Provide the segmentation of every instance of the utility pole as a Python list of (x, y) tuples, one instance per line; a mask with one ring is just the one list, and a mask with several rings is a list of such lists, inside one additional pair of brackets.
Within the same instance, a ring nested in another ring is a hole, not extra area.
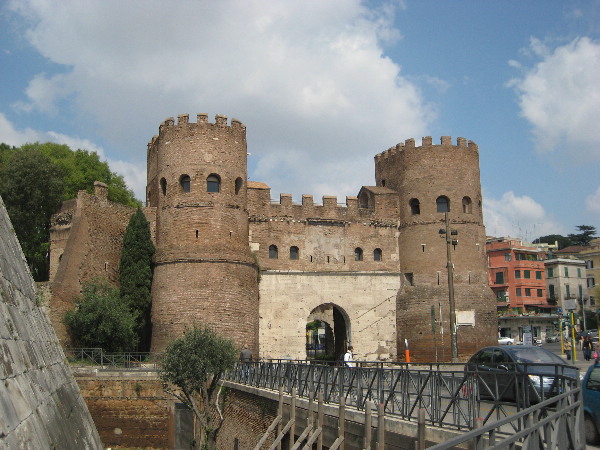
[(451, 237), (453, 236), (457, 236), (458, 232), (455, 230), (450, 230), (448, 212), (445, 212), (445, 230), (440, 230), (440, 234), (444, 233), (446, 238), (447, 258), (447, 267), (449, 300), (450, 318), (451, 350), (452, 362), (458, 362), (457, 330), (456, 327), (455, 300), (454, 295), (453, 268), (451, 246), (455, 246), (458, 244), (458, 240)]

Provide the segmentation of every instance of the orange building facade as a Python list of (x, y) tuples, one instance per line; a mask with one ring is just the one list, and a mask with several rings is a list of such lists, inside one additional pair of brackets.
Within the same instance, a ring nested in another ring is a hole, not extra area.
[(506, 238), (487, 240), (486, 247), (489, 271), (488, 269), (489, 283), (497, 299), (498, 311), (511, 310), (517, 313), (541, 312), (549, 308), (546, 292), (546, 277), (544, 263), (547, 255), (543, 249), (523, 245), (521, 240)]

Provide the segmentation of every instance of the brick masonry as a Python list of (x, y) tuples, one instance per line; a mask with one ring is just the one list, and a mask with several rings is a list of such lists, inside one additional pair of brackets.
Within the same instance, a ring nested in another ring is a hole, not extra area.
[[(217, 115), (213, 124), (205, 114), (198, 114), (194, 124), (187, 114), (165, 120), (148, 145), (147, 216), (150, 220), (157, 249), (153, 288), (153, 351), (159, 351), (194, 322), (210, 325), (262, 357), (305, 358), (305, 325), (319, 310), (329, 308), (344, 324), (343, 341), (354, 344), (358, 359), (403, 359), (406, 340), (416, 361), (430, 361), (437, 354), (450, 355), (448, 292), (445, 239), (438, 232), (444, 225), (444, 214), (437, 211), (437, 200), (444, 196), (449, 203), (450, 228), (457, 231), (458, 245), (452, 247), (459, 348), (462, 358), (478, 346), (494, 343), (497, 333), (496, 304), (487, 281), (478, 146), (471, 141), (443, 136), (438, 145), (426, 136), (418, 146), (412, 138), (375, 156), (375, 186), (363, 186), (341, 204), (335, 196), (325, 196), (318, 202), (310, 195), (303, 195), (301, 203), (295, 203), (290, 194), (281, 194), (278, 201), (272, 201), (267, 183), (247, 181), (246, 128), (240, 121)], [(85, 279), (105, 274), (113, 281), (124, 228), (131, 212), (106, 202), (99, 190), (94, 197), (81, 193), (76, 203), (65, 204), (52, 229), (53, 323), (57, 324)], [(432, 335), (431, 308), (435, 307), (436, 335)], [(212, 179), (219, 181), (218, 193), (208, 187)]]

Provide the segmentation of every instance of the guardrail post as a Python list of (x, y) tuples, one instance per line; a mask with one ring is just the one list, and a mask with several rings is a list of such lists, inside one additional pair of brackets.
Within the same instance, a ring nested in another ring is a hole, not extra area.
[[(283, 418), (283, 387), (281, 384), (279, 387), (279, 397), (278, 412), (278, 416)], [(280, 420), (277, 426), (277, 427), (276, 435), (279, 436), (281, 434), (282, 430), (282, 420)], [(277, 450), (282, 450), (281, 440), (277, 445)]]
[(366, 401), (365, 406), (365, 419), (364, 442), (364, 448), (367, 450), (371, 450), (372, 430), (372, 415), (373, 401)]
[[(338, 431), (338, 438), (344, 438), (345, 434), (345, 399), (342, 395), (339, 402)], [(342, 440), (338, 448), (341, 450), (344, 450), (345, 446), (345, 440)]]
[(417, 427), (417, 433), (416, 450), (425, 450), (425, 408), (418, 408)]
[(377, 450), (384, 450), (385, 442), (385, 430), (384, 426), (385, 422), (384, 413), (384, 404), (379, 402), (378, 407), (378, 428), (377, 435), (378, 433), (377, 444)]
[(294, 386), (291, 393), (290, 410), (290, 418), (291, 426), (289, 431), (290, 435), (289, 442), (289, 449), (291, 450), (294, 445), (295, 437), (295, 429), (296, 407), (296, 389)]
[[(318, 396), (318, 414), (317, 416), (318, 426), (323, 431), (324, 420), (324, 416), (323, 395), (323, 391), (319, 391)], [(321, 431), (317, 439), (317, 450), (322, 450), (323, 442), (323, 432)]]

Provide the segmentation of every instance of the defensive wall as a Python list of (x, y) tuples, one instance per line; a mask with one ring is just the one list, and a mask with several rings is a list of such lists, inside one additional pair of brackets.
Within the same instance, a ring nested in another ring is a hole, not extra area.
[[(156, 250), (153, 287), (153, 351), (159, 351), (193, 322), (204, 323), (233, 338), (238, 346), (248, 345), (256, 356), (305, 358), (305, 327), (308, 320), (329, 318), (336, 341), (336, 354), (353, 342), (358, 359), (403, 357), (406, 340), (416, 361), (432, 361), (436, 354), (449, 354), (450, 344), (446, 236), (439, 233), (445, 226), (445, 211), (453, 234), (450, 254), (453, 263), (459, 351), (463, 358), (478, 346), (494, 343), (497, 332), (496, 303), (487, 281), (478, 148), (474, 142), (459, 137), (455, 145), (447, 135), (435, 146), (431, 137), (424, 137), (420, 146), (411, 138), (375, 156), (375, 186), (363, 186), (341, 205), (335, 196), (325, 196), (317, 203), (311, 195), (303, 195), (300, 205), (288, 193), (273, 202), (268, 184), (247, 180), (246, 128), (239, 120), (217, 115), (213, 124), (204, 113), (193, 124), (186, 113), (164, 121), (148, 145), (147, 206), (144, 211), (151, 224)], [(51, 260), (53, 280), (52, 316), (62, 338), (59, 321), (85, 280), (104, 275), (115, 281), (123, 232), (132, 210), (107, 202), (100, 189), (94, 196), (81, 192), (76, 203), (67, 203), (53, 222)]]
[(64, 354), (52, 326), (40, 307), (43, 298), (38, 294), (21, 249), (9, 219), (3, 202), (0, 197), (0, 350), (2, 354), (2, 363), (0, 367), (0, 448), (14, 449), (29, 448), (45, 449), (58, 448), (96, 449), (103, 447), (93, 422), (70, 369), (66, 363)]

